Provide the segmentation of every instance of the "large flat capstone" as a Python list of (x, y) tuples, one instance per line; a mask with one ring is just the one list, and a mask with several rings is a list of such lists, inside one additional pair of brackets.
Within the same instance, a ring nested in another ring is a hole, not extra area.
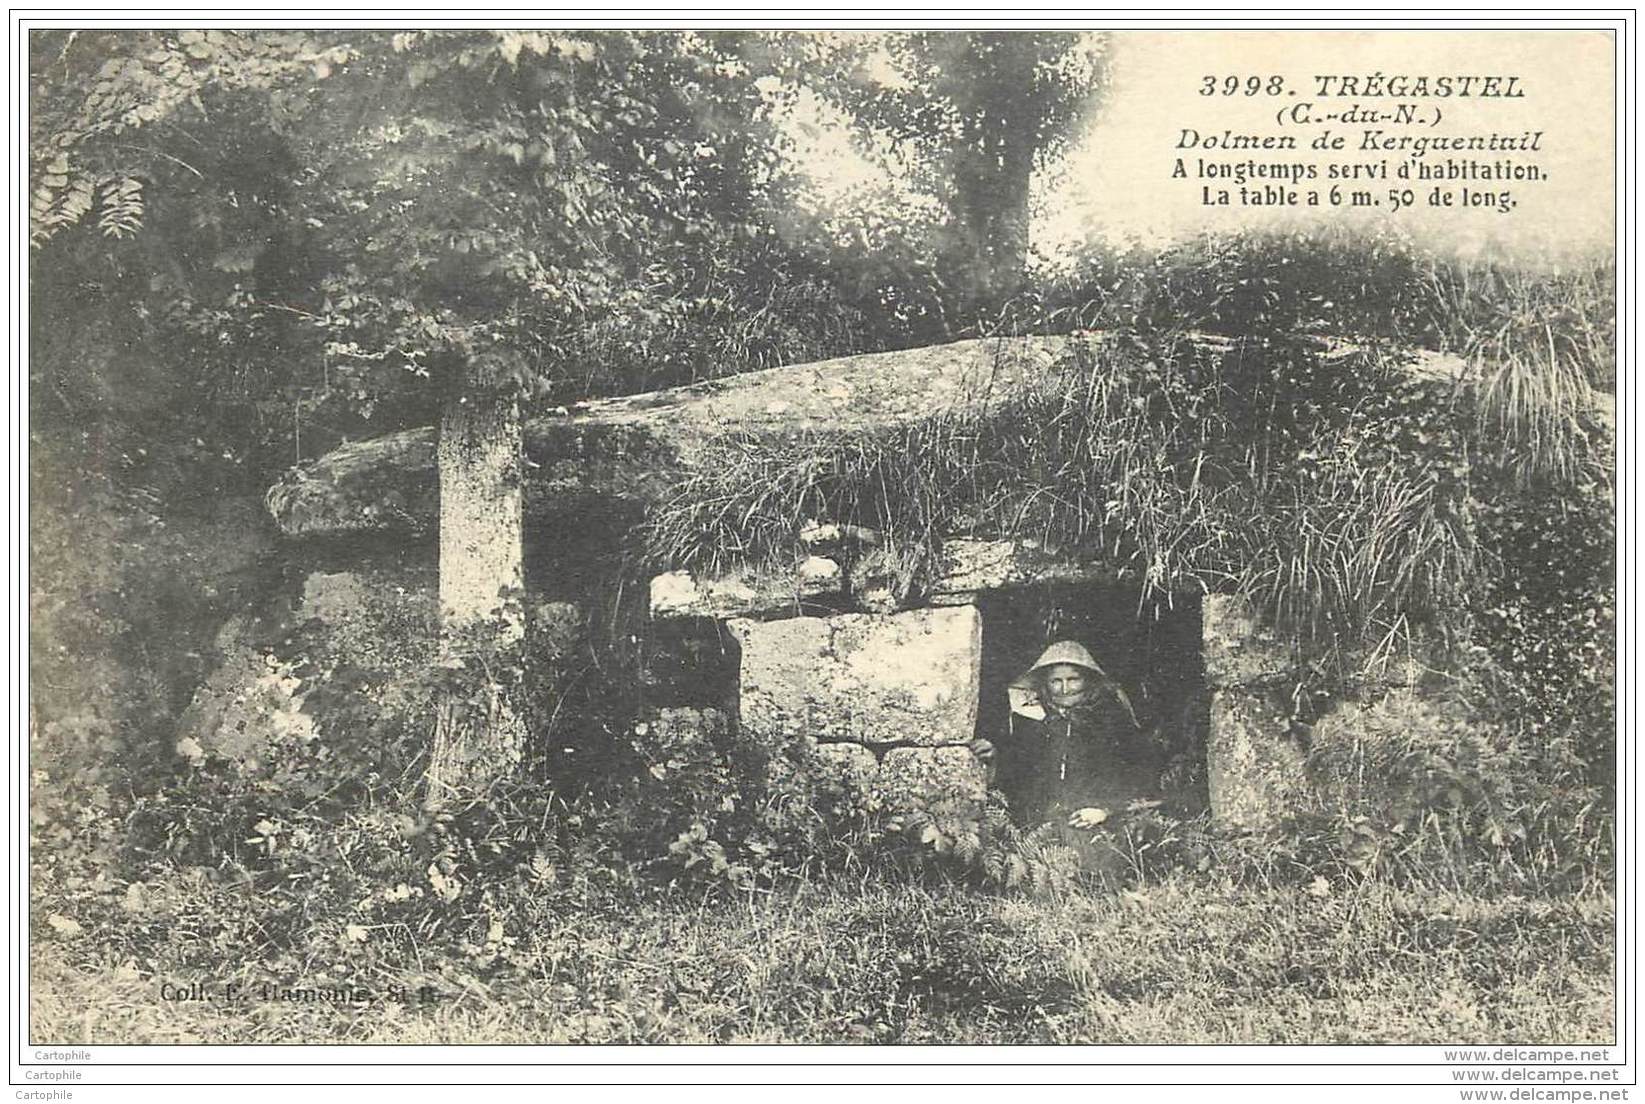
[[(643, 503), (661, 500), (691, 469), (713, 455), (705, 446), (732, 433), (756, 439), (791, 438), (796, 434), (867, 435), (951, 411), (984, 412), (1055, 383), (1072, 345), (1067, 335), (978, 339), (780, 367), (630, 396), (595, 400), (528, 420), (523, 432), (529, 485), (525, 505), (529, 525), (557, 527), (614, 499)], [(284, 536), (335, 536), (377, 532), (419, 537), (437, 532), (438, 512), (435, 429), (427, 427), (348, 444), (287, 474), (267, 495), (268, 507)]]
[(740, 718), (743, 732), (768, 747), (779, 747), (798, 737), (823, 743), (848, 742), (879, 751), (899, 747), (930, 747), (965, 744), (973, 738), (979, 697), (981, 623), (976, 607), (963, 606), (884, 615), (852, 614), (761, 622), (737, 619), (728, 623), (743, 650), (739, 672)]

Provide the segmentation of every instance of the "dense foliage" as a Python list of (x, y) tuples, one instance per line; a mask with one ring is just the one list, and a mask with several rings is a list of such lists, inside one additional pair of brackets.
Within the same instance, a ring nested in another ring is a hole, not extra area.
[[(756, 87), (762, 65), (739, 36), (645, 34), (108, 32), (39, 35), (33, 43), (31, 361), (37, 417), (105, 421), (193, 413), (196, 433), (258, 465), (261, 476), (350, 437), (431, 421), (443, 388), (463, 378), (538, 388), (553, 402), (667, 384), (855, 347), (870, 339), (813, 259), (776, 241), (767, 211), (785, 186), (768, 101)], [(120, 375), (135, 370), (150, 376), (149, 388), (126, 388)]]

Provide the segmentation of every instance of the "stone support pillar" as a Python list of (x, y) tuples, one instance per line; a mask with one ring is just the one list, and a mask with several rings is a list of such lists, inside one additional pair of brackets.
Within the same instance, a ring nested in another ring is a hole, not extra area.
[(1243, 598), (1211, 594), (1202, 601), (1202, 641), (1207, 686), (1211, 696), (1207, 752), (1208, 787), (1213, 820), (1220, 827), (1239, 830), (1261, 830), (1271, 827), (1299, 805), (1305, 784), (1303, 750), (1290, 734), (1289, 692), (1296, 682), (1291, 650), (1266, 627)]

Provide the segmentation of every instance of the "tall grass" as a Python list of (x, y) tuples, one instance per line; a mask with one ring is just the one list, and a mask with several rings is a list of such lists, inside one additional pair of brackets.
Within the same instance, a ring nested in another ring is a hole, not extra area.
[(1455, 488), (1441, 470), (1453, 461), (1411, 436), (1426, 432), (1441, 446), (1456, 429), (1446, 394), (1400, 390), (1393, 363), (1375, 350), (1330, 357), (1310, 344), (1253, 341), (1211, 346), (1184, 338), (1156, 344), (1145, 340), (1084, 343), (1041, 387), (999, 409), (946, 411), (881, 433), (806, 434), (777, 440), (727, 436), (650, 517), (646, 529), (651, 554), (668, 563), (713, 571), (745, 560), (782, 560), (797, 554), (796, 535), (808, 518), (844, 521), (880, 530), (913, 588), (931, 571), (944, 537), (957, 533), (1025, 537), (1102, 560), (1140, 589), (1144, 601), (1167, 601), (1174, 592), (1238, 591), (1251, 596), (1284, 624), (1318, 640), (1375, 638), (1443, 607), (1466, 585), (1475, 563)]
[(1595, 433), (1616, 380), (1615, 269), (1609, 258), (1558, 269), (1532, 269), (1486, 257), (1435, 254), (1396, 234), (1340, 229), (1204, 235), (1156, 250), (1088, 249), (1076, 266), (1012, 305), (999, 332), (1041, 328), (1135, 329), (1163, 333), (1186, 330), (1241, 335), (1256, 333), (1312, 333), (1359, 341), (1384, 341), (1454, 353), (1469, 363), (1480, 441), (1521, 482), (1579, 477), (1593, 450), (1604, 446)]
[(1616, 381), (1615, 276), (1609, 266), (1540, 274), (1502, 266), (1435, 262), (1423, 274), (1423, 290), (1443, 347), (1467, 360), (1479, 400), (1477, 411), (1479, 432), (1501, 464), (1523, 482), (1545, 479), (1567, 482), (1594, 468), (1592, 453), (1606, 446), (1596, 433)]

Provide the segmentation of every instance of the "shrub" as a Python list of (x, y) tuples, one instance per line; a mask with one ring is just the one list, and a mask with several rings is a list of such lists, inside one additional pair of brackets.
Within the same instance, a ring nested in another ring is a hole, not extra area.
[(1480, 540), (1489, 564), (1472, 604), (1478, 701), (1488, 704), (1492, 719), (1514, 731), (1537, 734), (1545, 741), (1570, 741), (1587, 767), (1586, 780), (1603, 787), (1614, 787), (1616, 623), (1614, 499), (1607, 481), (1595, 478), (1573, 485), (1541, 485), (1481, 505), (1478, 512)]
[(1601, 793), (1580, 780), (1568, 746), (1529, 731), (1515, 732), (1491, 723), (1461, 701), (1398, 690), (1367, 703), (1346, 703), (1314, 726), (1308, 766), (1316, 812), (1336, 836), (1334, 849), (1345, 867), (1363, 876), (1375, 873), (1458, 888), (1502, 884), (1517, 890), (1576, 885), (1609, 869), (1611, 817)]
[(107, 456), (101, 429), (93, 426), (74, 438), (31, 438), (30, 591), (30, 723), (29, 728), (31, 888), (47, 894), (118, 878), (132, 800), (170, 782), (176, 719), (213, 660), (214, 637), (224, 618), (270, 578), (260, 529), (251, 504), (223, 495), (223, 467), (200, 459), (196, 485), (201, 497), (184, 508), (170, 506), (157, 486), (174, 476), (161, 461), (130, 451)]

